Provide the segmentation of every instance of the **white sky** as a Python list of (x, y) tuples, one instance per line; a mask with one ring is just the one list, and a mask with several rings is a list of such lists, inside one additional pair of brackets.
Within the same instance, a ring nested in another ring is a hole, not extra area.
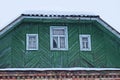
[(100, 15), (100, 17), (114, 28), (118, 31), (120, 32), (120, 19), (119, 21), (120, 17), (120, 0), (1, 0), (0, 3), (0, 29), (1, 29), (11, 22), (13, 20), (19, 16), (20, 16), (20, 14), (24, 12), (29, 10), (34, 11), (63, 11), (67, 12), (65, 11), (78, 12), (88, 12), (93, 13), (97, 15)]

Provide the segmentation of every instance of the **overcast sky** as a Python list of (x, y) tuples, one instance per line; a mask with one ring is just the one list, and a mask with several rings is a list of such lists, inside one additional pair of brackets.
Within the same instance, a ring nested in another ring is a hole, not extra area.
[(114, 28), (118, 31), (120, 32), (120, 0), (1, 0), (0, 3), (0, 29), (1, 29), (11, 22), (13, 20), (19, 16), (20, 16), (20, 14), (26, 11), (40, 11), (38, 10), (43, 11), (60, 11), (67, 12), (65, 11), (76, 12), (82, 12), (93, 13), (97, 15), (100, 15), (100, 17)]

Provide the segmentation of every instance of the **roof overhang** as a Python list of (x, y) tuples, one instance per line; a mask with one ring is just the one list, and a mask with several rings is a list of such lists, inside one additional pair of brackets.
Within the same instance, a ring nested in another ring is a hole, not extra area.
[(80, 20), (80, 21), (83, 20), (92, 20), (96, 21), (102, 25), (108, 30), (119, 38), (120, 38), (120, 33), (113, 28), (98, 16), (96, 15), (50, 15), (36, 14), (22, 14), (22, 15), (9, 24), (4, 28), (0, 31), (0, 36), (16, 25), (16, 24), (20, 22), (24, 19), (30, 19), (28, 18), (33, 19), (60, 19), (64, 18), (65, 19)]

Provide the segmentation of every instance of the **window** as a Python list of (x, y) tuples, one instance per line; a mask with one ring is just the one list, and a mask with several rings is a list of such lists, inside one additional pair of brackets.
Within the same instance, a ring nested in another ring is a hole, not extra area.
[(51, 26), (50, 29), (50, 39), (51, 37), (50, 42), (51, 46), (50, 44), (51, 50), (67, 50), (68, 48), (68, 40), (67, 27), (65, 26)]
[(26, 34), (26, 50), (38, 50), (38, 34)]
[(91, 51), (91, 36), (89, 35), (81, 35), (79, 36), (80, 38), (80, 50), (83, 51)]

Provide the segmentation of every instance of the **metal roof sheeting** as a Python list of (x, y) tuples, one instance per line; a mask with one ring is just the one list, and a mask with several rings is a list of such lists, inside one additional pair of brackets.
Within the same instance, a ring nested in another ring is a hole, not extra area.
[(83, 17), (96, 18), (100, 16), (98, 15), (61, 15), (49, 14), (48, 15), (44, 14), (22, 14), (22, 16), (31, 16), (44, 17)]

